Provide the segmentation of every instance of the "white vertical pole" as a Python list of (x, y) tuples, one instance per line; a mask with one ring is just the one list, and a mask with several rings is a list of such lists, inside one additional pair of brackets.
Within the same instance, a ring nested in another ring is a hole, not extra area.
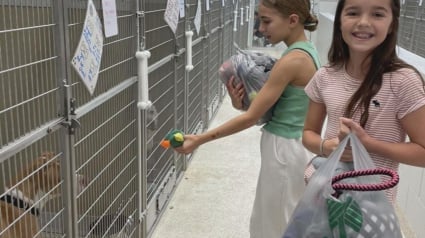
[(234, 13), (234, 24), (233, 31), (236, 32), (237, 30), (237, 19), (238, 13), (237, 8), (235, 8)]
[(144, 51), (140, 51), (136, 52), (136, 58), (138, 62), (137, 70), (138, 74), (138, 100), (137, 107), (144, 110), (149, 108), (153, 105), (149, 99), (149, 94), (148, 73), (148, 59), (151, 55), (150, 51), (145, 50)]
[(186, 68), (185, 66), (186, 71), (190, 72), (194, 67), (192, 63), (192, 41), (193, 31), (187, 31), (185, 32), (186, 40)]
[(242, 7), (239, 9), (241, 10), (240, 19), (240, 25), (243, 26), (244, 24), (244, 8)]

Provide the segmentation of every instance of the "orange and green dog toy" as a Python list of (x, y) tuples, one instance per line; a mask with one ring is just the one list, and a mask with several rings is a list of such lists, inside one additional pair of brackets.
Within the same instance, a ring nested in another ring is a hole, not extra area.
[(171, 131), (170, 131), (160, 143), (160, 145), (164, 148), (168, 148), (171, 146), (174, 148), (182, 145), (184, 141), (184, 133), (180, 130), (175, 129)]

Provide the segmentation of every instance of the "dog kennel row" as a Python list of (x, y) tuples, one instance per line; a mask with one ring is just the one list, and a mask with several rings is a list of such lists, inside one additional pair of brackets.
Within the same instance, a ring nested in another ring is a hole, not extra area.
[[(158, 146), (161, 139), (172, 128), (182, 129), (190, 133), (205, 130), (219, 106), (224, 90), (218, 79), (218, 68), (221, 62), (235, 52), (233, 44), (246, 45), (246, 37), (239, 37), (248, 25), (235, 25), (235, 12), (247, 11), (248, 1), (209, 1), (210, 10), (201, 7), (201, 25), (199, 33), (195, 31), (194, 23), (199, 3), (204, 6), (205, 1), (185, 0), (186, 15), (178, 20), (177, 30), (174, 34), (164, 21), (167, 0), (136, 1), (132, 0), (115, 1), (119, 34), (104, 39), (97, 83), (91, 94), (71, 65), (74, 54), (79, 45), (87, 17), (98, 15), (102, 22), (102, 1), (31, 0), (0, 2), (0, 107), (0, 211), (0, 234), (6, 237), (105, 237), (145, 237), (149, 235), (183, 172), (190, 162), (190, 157), (179, 156)], [(139, 70), (135, 52), (147, 52), (148, 90), (151, 107), (139, 108)], [(194, 32), (191, 47), (193, 70), (187, 71), (188, 52), (186, 32)]]

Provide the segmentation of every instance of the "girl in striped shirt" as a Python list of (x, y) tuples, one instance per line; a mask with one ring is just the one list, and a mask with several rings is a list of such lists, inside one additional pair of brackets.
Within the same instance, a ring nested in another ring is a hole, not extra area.
[[(303, 145), (314, 153), (326, 157), (338, 146), (339, 142), (350, 132), (354, 133), (360, 140), (370, 154), (376, 166), (397, 170), (400, 163), (416, 166), (425, 167), (425, 88), (422, 76), (415, 68), (407, 64), (397, 57), (396, 48), (400, 9), (400, 0), (339, 0), (336, 10), (332, 42), (328, 55), (329, 64), (317, 71), (305, 90), (310, 99), (309, 107), (303, 133)], [(352, 161), (352, 152), (347, 149), (342, 156), (341, 161)], [(395, 188), (386, 192), (391, 201), (395, 200), (396, 195)], [(324, 139), (321, 138), (321, 132), (327, 115)], [(306, 173), (312, 172), (311, 165)], [(406, 142), (406, 135), (411, 140)]]

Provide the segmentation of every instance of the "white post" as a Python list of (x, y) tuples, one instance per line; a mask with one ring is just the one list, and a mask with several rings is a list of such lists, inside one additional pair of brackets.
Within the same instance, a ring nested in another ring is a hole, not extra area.
[(244, 8), (243, 7), (239, 8), (241, 9), (240, 20), (240, 25), (243, 26), (244, 24)]
[(250, 16), (250, 7), (248, 6), (246, 6), (246, 22), (249, 22)]
[(235, 8), (234, 13), (234, 24), (233, 31), (236, 32), (237, 30), (237, 17), (238, 13), (237, 8)]
[(148, 59), (151, 55), (150, 51), (144, 50), (146, 51), (140, 51), (136, 52), (136, 58), (138, 63), (137, 67), (138, 77), (138, 100), (137, 107), (144, 110), (149, 108), (153, 105), (149, 99), (149, 94), (148, 73)]
[(192, 41), (193, 31), (187, 31), (185, 32), (186, 40), (186, 66), (185, 68), (187, 72), (190, 72), (194, 67), (192, 63)]

